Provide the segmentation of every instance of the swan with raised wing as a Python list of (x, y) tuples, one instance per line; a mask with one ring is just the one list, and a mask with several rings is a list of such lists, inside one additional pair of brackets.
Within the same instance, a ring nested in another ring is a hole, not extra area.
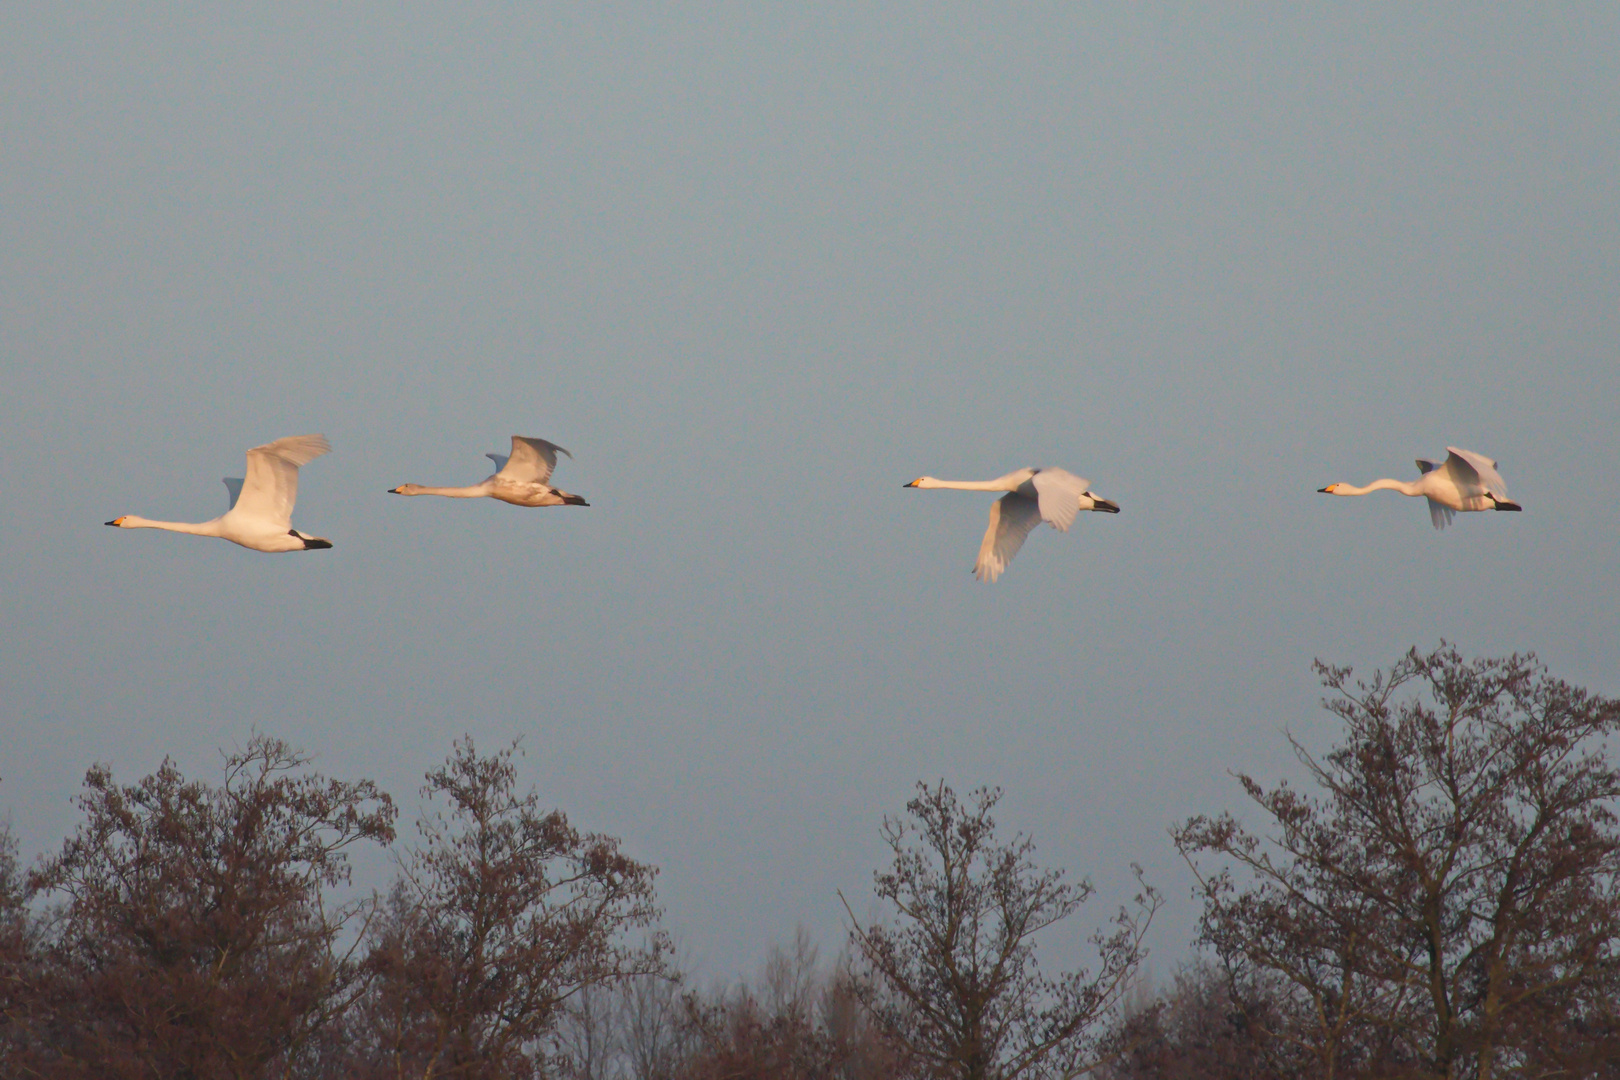
[(1395, 490), (1406, 496), (1427, 497), (1433, 527), (1440, 530), (1453, 521), (1457, 512), (1487, 511), (1520, 511), (1522, 506), (1509, 500), (1496, 462), (1478, 453), (1448, 446), (1448, 456), (1442, 464), (1421, 458), (1415, 462), (1421, 474), (1417, 481), (1378, 479), (1363, 488), (1336, 482), (1317, 491), (1342, 496), (1357, 496), (1380, 490)]
[(1081, 510), (1118, 514), (1119, 506), (1089, 490), (1089, 482), (1063, 469), (1026, 467), (990, 481), (947, 481), (925, 476), (903, 485), (908, 488), (1008, 492), (991, 506), (988, 525), (973, 572), (978, 580), (994, 582), (1006, 568), (1036, 524), (1044, 520), (1060, 531), (1067, 531)]
[(332, 542), (291, 528), (290, 517), (296, 501), (299, 467), (330, 451), (330, 445), (322, 434), (285, 437), (247, 450), (245, 478), (225, 478), (232, 505), (223, 516), (203, 523), (164, 522), (124, 514), (104, 524), (127, 529), (152, 528), (194, 535), (222, 538), (253, 550), (270, 553), (332, 548)]
[(583, 497), (551, 487), (548, 482), (557, 464), (557, 453), (572, 457), (567, 450), (544, 439), (512, 436), (510, 456), (487, 454), (495, 463), (498, 472), (478, 484), (465, 487), (437, 487), (406, 483), (390, 489), (389, 493), (411, 496), (432, 495), (456, 498), (488, 497), (521, 507), (540, 507), (566, 505), (589, 506)]

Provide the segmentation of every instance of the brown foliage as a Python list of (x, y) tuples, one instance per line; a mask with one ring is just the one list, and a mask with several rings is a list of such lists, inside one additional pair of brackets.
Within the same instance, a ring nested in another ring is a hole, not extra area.
[(776, 947), (769, 958), (759, 987), (739, 986), (729, 993), (709, 996), (687, 995), (684, 1000), (687, 1055), (676, 1075), (681, 1080), (895, 1080), (908, 1074), (900, 1050), (869, 1023), (855, 987), (857, 977), (843, 964), (828, 979), (817, 968), (817, 951), (802, 928), (796, 934), (792, 952)]
[(694, 999), (688, 1001), (692, 1011), (687, 1021), (698, 1045), (679, 1073), (683, 1080), (830, 1080), (841, 1075), (842, 1055), (825, 1032), (813, 1025), (807, 1016), (791, 1013), (772, 1014), (762, 1009), (756, 999), (746, 996), (706, 1005)]
[(170, 762), (135, 786), (117, 786), (105, 765), (90, 769), (80, 803), (86, 818), (76, 834), (32, 875), (31, 889), (65, 898), (29, 966), (27, 1033), (19, 1074), (100, 1077), (252, 1077), (296, 1056), (315, 1031), (341, 1010), (357, 984), (358, 967), (335, 950), (339, 935), (359, 905), (327, 906), (323, 892), (349, 881), (345, 849), (358, 841), (390, 842), (394, 807), (372, 784), (331, 781), (306, 771), (308, 757), (277, 740), (257, 735), (244, 750), (227, 756), (222, 786), (186, 780)]
[(1286, 1000), (1273, 983), (1259, 978), (1236, 984), (1227, 970), (1202, 962), (1179, 970), (1168, 993), (1133, 1010), (1128, 1008), (1105, 1041), (1113, 1055), (1096, 1074), (1098, 1080), (1290, 1080), (1314, 1075), (1312, 1060), (1290, 1044), (1268, 1040), (1263, 1033), (1280, 1023), (1277, 1010)]
[(882, 823), (893, 862), (874, 879), (891, 921), (863, 927), (849, 910), (851, 955), (826, 976), (807, 937), (774, 952), (759, 981), (706, 995), (684, 993), (670, 975), (650, 868), (516, 789), (515, 746), (483, 758), (464, 740), (422, 788), (433, 807), (385, 902), (331, 903), (348, 881), (350, 845), (393, 840), (393, 804), (371, 784), (333, 782), (308, 771), (308, 757), (262, 735), (227, 760), (221, 786), (187, 780), (169, 763), (134, 786), (118, 786), (104, 765), (87, 774), (79, 830), (25, 878), (6, 829), (0, 827), (0, 1076), (114, 1078), (467, 1078), (569, 1076), (579, 1080), (876, 1080), (880, 1078), (1070, 1078), (1089, 1072), (1108, 1080), (1569, 1077), (1620, 1080), (1620, 772), (1607, 759), (1620, 705), (1552, 680), (1532, 656), (1467, 662), (1446, 645), (1352, 685), (1349, 670), (1317, 665), (1345, 736), (1321, 758), (1294, 742), (1311, 790), (1238, 779), (1269, 825), (1252, 834), (1231, 815), (1191, 818), (1173, 836), (1201, 883), (1203, 943), (1216, 962), (1184, 970), (1157, 1001), (1131, 997), (1159, 896), (1148, 886), (1098, 934), (1099, 968), (1046, 978), (1036, 964), (1036, 938), (1074, 916), (1093, 889), (1036, 864), (1030, 838), (997, 839), (992, 812), (1000, 793), (920, 786), (904, 817)]
[[(1620, 833), (1612, 807), (1620, 792), (1620, 775), (1607, 759), (1606, 744), (1620, 726), (1620, 706), (1550, 678), (1532, 656), (1467, 662), (1445, 644), (1430, 655), (1412, 650), (1388, 672), (1350, 686), (1348, 669), (1318, 665), (1332, 711), (1345, 721), (1345, 740), (1320, 760), (1295, 741), (1295, 751), (1321, 795), (1238, 779), (1274, 829), (1266, 838), (1246, 831), (1231, 815), (1193, 818), (1174, 832), (1176, 843), (1200, 879), (1205, 906), (1201, 937), (1238, 978), (1276, 978), (1285, 993), (1264, 1034), (1314, 1057), (1311, 1074), (1454, 1077), (1532, 1074), (1599, 1060), (1615, 1048), (1614, 1002), (1620, 999)], [(1219, 870), (1205, 869), (1198, 856), (1217, 856)]]
[[(419, 823), (423, 841), (404, 863), (404, 875), (372, 933), (368, 966), (376, 981), (349, 1031), (354, 1044), (348, 1068), (352, 1076), (489, 1078), (537, 1076), (548, 1059), (548, 1043), (567, 1003), (584, 989), (664, 968), (667, 943), (653, 928), (658, 912), (653, 884), (656, 870), (624, 856), (614, 838), (576, 831), (560, 811), (542, 811), (535, 793), (517, 794), (512, 748), (481, 758), (469, 738), (458, 743), (444, 767), (427, 774), (423, 795), (448, 807)], [(645, 943), (629, 943), (624, 935), (636, 929), (650, 931)]]
[(1088, 1069), (1097, 1027), (1121, 997), (1146, 955), (1141, 941), (1161, 899), (1144, 883), (1132, 909), (1121, 908), (1111, 933), (1093, 935), (1101, 966), (1094, 976), (1082, 970), (1047, 979), (1038, 969), (1034, 937), (1073, 915), (1094, 891), (1088, 881), (1066, 882), (1062, 870), (1041, 869), (1032, 860), (1034, 842), (1023, 834), (999, 843), (990, 812), (1001, 795), (998, 789), (979, 789), (964, 806), (943, 782), (933, 789), (922, 783), (907, 807), (909, 820), (885, 818), (883, 835), (894, 856), (891, 870), (875, 873), (876, 893), (895, 911), (895, 924), (862, 927), (848, 908), (851, 941), (869, 977), (853, 985), (878, 1023), (925, 1075), (963, 1078), (1070, 1077)]
[(28, 890), (17, 860), (16, 847), (8, 823), (0, 822), (0, 1076), (22, 1074), (40, 1020), (37, 1007), (41, 996), (40, 976), (37, 958), (39, 928), (27, 908)]

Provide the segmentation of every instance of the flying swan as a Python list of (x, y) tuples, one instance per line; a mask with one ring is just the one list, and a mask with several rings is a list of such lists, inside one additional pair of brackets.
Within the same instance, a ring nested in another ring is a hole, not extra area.
[(978, 580), (994, 582), (1005, 569), (1037, 523), (1043, 520), (1061, 531), (1067, 531), (1080, 510), (1117, 513), (1120, 507), (1088, 490), (1088, 481), (1060, 468), (1026, 467), (990, 481), (947, 481), (925, 476), (903, 485), (908, 488), (1008, 492), (991, 506), (988, 527), (983, 539), (974, 571)]
[(1414, 482), (1379, 478), (1363, 488), (1336, 482), (1318, 490), (1322, 493), (1343, 496), (1357, 496), (1380, 490), (1394, 490), (1409, 496), (1427, 497), (1433, 527), (1444, 529), (1459, 511), (1521, 511), (1521, 505), (1507, 500), (1505, 486), (1497, 470), (1497, 463), (1477, 453), (1448, 446), (1448, 457), (1442, 464), (1420, 458), (1415, 462), (1422, 475)]
[(104, 524), (122, 528), (154, 528), (195, 535), (222, 538), (253, 550), (270, 553), (332, 548), (331, 541), (301, 532), (290, 527), (290, 516), (296, 500), (299, 467), (330, 451), (330, 443), (320, 434), (287, 437), (247, 450), (246, 478), (225, 478), (231, 501), (227, 512), (221, 517), (203, 523), (184, 523), (149, 520), (133, 515), (120, 516)]
[(551, 487), (547, 483), (557, 464), (557, 452), (572, 457), (567, 450), (543, 439), (512, 436), (510, 455), (486, 454), (495, 464), (497, 472), (478, 484), (466, 487), (439, 487), (405, 484), (389, 489), (389, 493), (409, 496), (420, 495), (437, 495), (456, 498), (489, 497), (518, 506), (535, 507), (566, 505), (589, 506), (583, 497)]

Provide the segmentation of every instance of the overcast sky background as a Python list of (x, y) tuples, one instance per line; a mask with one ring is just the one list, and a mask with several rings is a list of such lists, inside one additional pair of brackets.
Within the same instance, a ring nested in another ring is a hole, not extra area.
[[(1095, 878), (1101, 893), (1054, 948), (1064, 961), (1121, 900), (1135, 859), (1171, 900), (1154, 939), (1161, 974), (1186, 954), (1197, 911), (1165, 828), (1190, 814), (1241, 808), (1230, 769), (1288, 776), (1285, 726), (1319, 748), (1333, 737), (1309, 663), (1315, 656), (1368, 669), (1447, 637), (1472, 656), (1533, 649), (1573, 683), (1620, 694), (1620, 502), (1615, 496), (1620, 402), (1620, 7), (1291, 7), (593, 6), (487, 10), (17, 4), (0, 8), (0, 456), (7, 476), (0, 528), (0, 801), (28, 857), (60, 844), (87, 766), (104, 760), (131, 783), (171, 756), (186, 773), (217, 781), (219, 754), (259, 729), (306, 747), (328, 774), (378, 779), (413, 819), (418, 784), (463, 732), (489, 750), (521, 735), (525, 784), (658, 867), (667, 924), (701, 972), (745, 974), (802, 923), (830, 950), (840, 943), (839, 888), (862, 910), (882, 854), (877, 828), (922, 779), (1003, 786), (1002, 829), (1034, 833), (1042, 860)], [(335, 450), (304, 468), (294, 525), (335, 542), (333, 550), (271, 557), (215, 540), (103, 528), (118, 513), (184, 521), (217, 517), (249, 445), (323, 431)], [(1063, 465), (1123, 507), (1031, 538), (997, 585), (971, 578), (991, 496), (900, 490), (918, 474), (983, 480), (1024, 465)], [(1437, 534), (1420, 499), (1316, 495), (1325, 483), (1402, 477), (1450, 443), (1495, 457), (1523, 514), (1470, 514)], [(593, 505), (545, 510), (385, 495), (397, 483), (473, 484), (516, 432), (569, 447), (555, 480)], [(362, 884), (386, 886), (386, 862), (366, 859)]]

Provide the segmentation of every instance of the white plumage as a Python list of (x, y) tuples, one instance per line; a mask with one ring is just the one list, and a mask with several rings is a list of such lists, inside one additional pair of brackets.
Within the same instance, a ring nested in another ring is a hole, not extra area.
[(163, 522), (126, 514), (104, 524), (122, 528), (153, 528), (195, 535), (223, 538), (253, 550), (270, 553), (330, 548), (330, 541), (292, 529), (290, 519), (297, 496), (299, 468), (329, 451), (331, 446), (321, 434), (287, 437), (247, 450), (247, 477), (224, 479), (231, 498), (230, 508), (221, 517), (202, 523)]
[(973, 570), (978, 580), (994, 582), (1006, 568), (1035, 526), (1043, 520), (1061, 531), (1067, 531), (1081, 510), (1118, 513), (1119, 506), (1090, 492), (1088, 481), (1060, 468), (1027, 467), (990, 481), (946, 481), (924, 476), (903, 486), (910, 488), (1008, 492), (991, 506), (988, 526)]
[(544, 439), (512, 436), (510, 455), (486, 454), (496, 464), (497, 472), (478, 484), (465, 487), (436, 487), (403, 483), (388, 492), (407, 496), (434, 495), (456, 498), (487, 497), (519, 506), (532, 507), (567, 505), (589, 506), (584, 498), (549, 486), (548, 482), (557, 464), (557, 453), (572, 457), (567, 450)]
[(1480, 454), (1454, 447), (1447, 447), (1448, 455), (1443, 464), (1422, 458), (1415, 461), (1421, 475), (1417, 481), (1378, 479), (1363, 488), (1337, 482), (1318, 490), (1322, 493), (1344, 496), (1357, 496), (1380, 490), (1394, 490), (1406, 495), (1427, 498), (1433, 527), (1443, 529), (1454, 520), (1455, 513), (1487, 510), (1520, 511), (1521, 505), (1508, 500), (1505, 485), (1498, 471), (1496, 462)]

